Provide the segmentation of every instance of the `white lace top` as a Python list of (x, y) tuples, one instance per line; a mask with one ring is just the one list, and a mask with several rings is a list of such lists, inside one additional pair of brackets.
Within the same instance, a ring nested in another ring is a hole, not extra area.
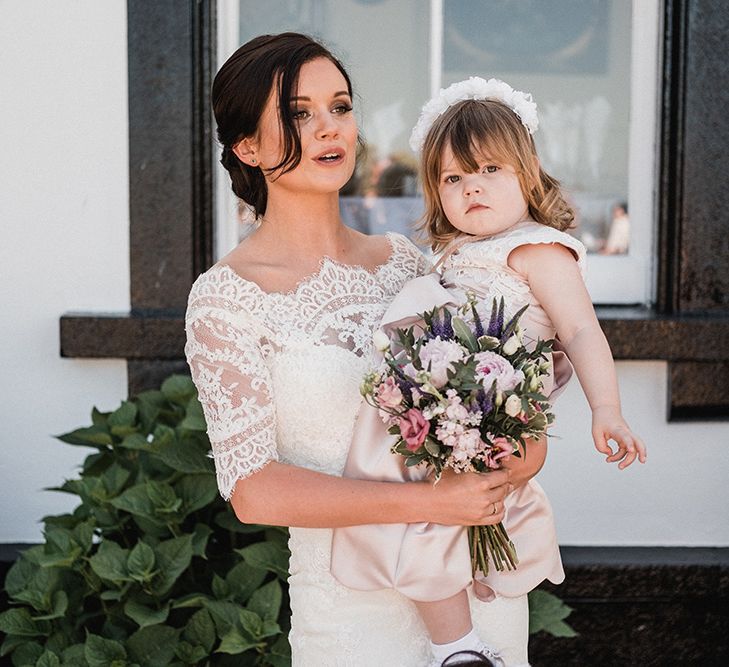
[(392, 250), (388, 260), (374, 270), (342, 264), (324, 256), (316, 273), (302, 280), (294, 290), (286, 293), (266, 293), (253, 282), (243, 279), (228, 266), (218, 263), (196, 280), (190, 292), (185, 322), (187, 338), (185, 352), (204, 412), (215, 461), (219, 488), (223, 497), (229, 500), (237, 480), (255, 472), (274, 459), (334, 474), (341, 474), (359, 402), (358, 385), (368, 366), (372, 334), (388, 304), (406, 281), (426, 271), (426, 259), (406, 237), (398, 234), (387, 234)]

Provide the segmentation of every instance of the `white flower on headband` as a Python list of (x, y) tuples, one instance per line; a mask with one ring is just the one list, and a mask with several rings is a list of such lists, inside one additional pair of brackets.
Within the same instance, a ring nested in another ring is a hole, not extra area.
[(478, 77), (470, 77), (469, 79), (455, 83), (444, 89), (424, 105), (419, 118), (412, 132), (409, 143), (412, 150), (416, 153), (421, 152), (428, 132), (435, 120), (451, 106), (460, 101), (470, 99), (476, 100), (491, 99), (502, 102), (514, 111), (530, 134), (534, 134), (538, 128), (537, 106), (530, 93), (515, 90), (505, 82), (494, 78), (488, 80)]

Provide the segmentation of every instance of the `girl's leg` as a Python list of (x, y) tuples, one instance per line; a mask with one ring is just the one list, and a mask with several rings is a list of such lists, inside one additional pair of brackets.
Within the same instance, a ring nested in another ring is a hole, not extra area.
[(416, 606), (431, 637), (431, 650), (433, 654), (433, 665), (440, 667), (441, 663), (449, 656), (453, 656), (453, 662), (448, 664), (457, 665), (469, 659), (455, 654), (463, 652), (476, 653), (489, 657), (495, 667), (503, 667), (504, 664), (489, 646), (485, 644), (473, 628), (471, 619), (468, 592), (464, 591), (444, 600), (432, 602), (415, 602)]
[(460, 639), (469, 633), (472, 629), (472, 623), (468, 595), (464, 589), (453, 596), (443, 600), (428, 602), (414, 602), (428, 631), (431, 640), (435, 645), (447, 644)]

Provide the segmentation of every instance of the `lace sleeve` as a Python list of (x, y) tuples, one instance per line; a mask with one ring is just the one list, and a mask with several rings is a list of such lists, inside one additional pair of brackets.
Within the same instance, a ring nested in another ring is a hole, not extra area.
[(208, 274), (203, 274), (194, 285), (189, 298), (185, 322), (187, 339), (185, 353), (204, 413), (216, 468), (218, 486), (222, 497), (229, 501), (237, 480), (252, 474), (272, 460), (278, 460), (270, 373), (263, 352), (255, 320), (245, 308), (234, 300), (219, 279), (215, 280)]

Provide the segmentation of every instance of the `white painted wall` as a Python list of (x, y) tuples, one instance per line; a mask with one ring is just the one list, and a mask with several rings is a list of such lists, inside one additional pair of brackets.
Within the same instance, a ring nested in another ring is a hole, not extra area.
[(129, 307), (129, 248), (126, 4), (123, 0), (78, 0), (59, 2), (44, 0), (2, 2), (0, 83), (0, 300), (0, 542), (40, 541), (39, 518), (71, 509), (75, 497), (40, 490), (71, 476), (90, 449), (67, 446), (50, 437), (88, 423), (92, 404), (108, 411), (126, 394), (126, 366), (122, 360), (101, 361), (61, 359), (59, 355), (59, 317), (66, 311), (126, 311)]
[(703, 423), (667, 423), (665, 417), (667, 406), (667, 364), (662, 362), (619, 362), (617, 366), (624, 414), (628, 422), (648, 445), (648, 461), (644, 466), (637, 463), (620, 472), (615, 464), (607, 464), (592, 444), (590, 410), (575, 378), (556, 404), (557, 420), (555, 431), (562, 438), (552, 440), (546, 465), (538, 477), (553, 503), (560, 545), (677, 546), (729, 546), (729, 522), (727, 516), (729, 489), (726, 478), (729, 467), (729, 424), (725, 422)]

